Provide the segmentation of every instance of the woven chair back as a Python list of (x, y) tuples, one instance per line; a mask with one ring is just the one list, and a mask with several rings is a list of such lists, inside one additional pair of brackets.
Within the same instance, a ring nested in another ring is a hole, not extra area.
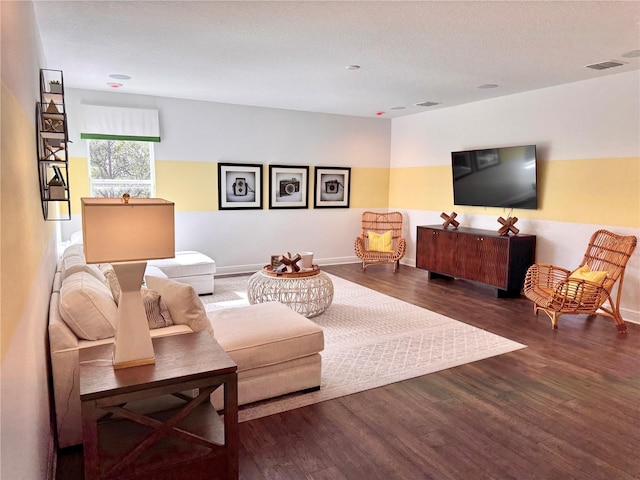
[(623, 273), (627, 263), (637, 244), (637, 240), (635, 236), (621, 236), (605, 230), (598, 230), (592, 236), (590, 240), (582, 262), (579, 266), (589, 265), (591, 271), (607, 271), (607, 278), (603, 285), (610, 290)]
[(362, 233), (363, 238), (368, 242), (368, 232), (371, 231), (378, 233), (384, 233), (388, 231), (392, 231), (393, 245), (395, 246), (398, 238), (402, 237), (402, 229), (403, 217), (400, 212), (394, 212), (382, 213), (365, 211), (363, 212), (361, 221)]

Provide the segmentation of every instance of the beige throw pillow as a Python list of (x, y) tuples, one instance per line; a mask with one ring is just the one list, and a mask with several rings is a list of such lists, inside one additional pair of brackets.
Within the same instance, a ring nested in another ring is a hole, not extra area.
[(141, 293), (146, 314), (150, 330), (170, 326), (174, 324), (166, 303), (157, 291), (145, 288), (141, 288)]
[(214, 333), (202, 303), (194, 289), (191, 285), (181, 283), (168, 279), (152, 276), (146, 276), (146, 288), (157, 291), (165, 302), (169, 311), (174, 324), (182, 324), (187, 325), (194, 331), (199, 331), (206, 330)]

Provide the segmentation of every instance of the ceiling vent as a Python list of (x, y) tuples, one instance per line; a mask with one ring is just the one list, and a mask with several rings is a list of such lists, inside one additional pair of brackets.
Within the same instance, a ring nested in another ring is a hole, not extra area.
[(611, 60), (612, 61), (607, 61), (599, 63), (588, 65), (587, 64), (586, 68), (590, 68), (596, 70), (603, 70), (624, 65), (624, 63), (623, 62)]
[(416, 106), (429, 107), (437, 105), (439, 105), (439, 102), (436, 102), (427, 101), (423, 102), (414, 104)]

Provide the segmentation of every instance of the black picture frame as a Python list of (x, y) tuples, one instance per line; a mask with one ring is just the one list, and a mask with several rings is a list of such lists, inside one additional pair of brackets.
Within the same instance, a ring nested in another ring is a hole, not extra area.
[(218, 206), (219, 210), (236, 210), (263, 209), (262, 173), (263, 165), (257, 164), (218, 163)]
[(315, 167), (314, 176), (314, 208), (349, 208), (350, 202), (350, 179), (351, 167)]
[(269, 165), (269, 209), (304, 209), (308, 208), (309, 187), (309, 167), (304, 165), (297, 166), (275, 165)]

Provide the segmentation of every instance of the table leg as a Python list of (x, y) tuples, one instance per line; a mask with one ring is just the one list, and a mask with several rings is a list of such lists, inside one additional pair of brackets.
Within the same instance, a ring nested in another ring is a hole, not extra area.
[(81, 410), (82, 414), (83, 438), (84, 474), (85, 480), (99, 479), (99, 454), (98, 431), (97, 409), (95, 401), (82, 402)]
[(224, 421), (225, 447), (227, 451), (227, 471), (229, 480), (237, 480), (239, 475), (239, 445), (238, 422), (238, 409), (237, 386), (237, 372), (227, 376), (228, 380), (224, 384)]

